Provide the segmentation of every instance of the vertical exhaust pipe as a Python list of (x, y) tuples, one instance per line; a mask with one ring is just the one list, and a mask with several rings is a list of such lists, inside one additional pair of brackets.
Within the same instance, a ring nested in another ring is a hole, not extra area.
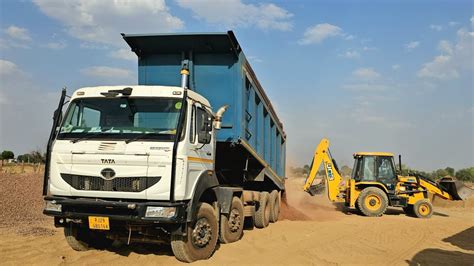
[(402, 174), (402, 167), (401, 160), (401, 156), (399, 153), (399, 166), (400, 174)]
[(184, 89), (188, 89), (189, 75), (189, 61), (187, 60), (183, 60), (182, 64), (181, 75), (182, 79), (181, 80), (181, 87)]

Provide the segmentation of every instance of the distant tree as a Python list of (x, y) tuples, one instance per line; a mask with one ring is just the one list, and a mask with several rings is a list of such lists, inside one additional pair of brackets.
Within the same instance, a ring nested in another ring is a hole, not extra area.
[(345, 165), (343, 166), (342, 166), (340, 170), (340, 174), (343, 176), (350, 176), (352, 171), (352, 170), (349, 166)]
[(35, 150), (30, 153), (32, 161), (30, 162), (37, 163), (45, 163), (46, 158), (46, 154), (38, 150)]
[(451, 167), (447, 167), (444, 169), (447, 173), (448, 171), (448, 173), (450, 176), (454, 176), (455, 174), (455, 169)]
[(467, 181), (474, 182), (474, 167), (470, 167), (470, 168), (461, 169), (457, 171), (455, 175), (457, 179), (463, 181)]
[(444, 169), (439, 169), (435, 171), (431, 174), (431, 178), (436, 179), (442, 178), (450, 175), (448, 171)]
[(15, 157), (13, 152), (12, 151), (4, 150), (1, 154), (2, 160), (14, 159)]

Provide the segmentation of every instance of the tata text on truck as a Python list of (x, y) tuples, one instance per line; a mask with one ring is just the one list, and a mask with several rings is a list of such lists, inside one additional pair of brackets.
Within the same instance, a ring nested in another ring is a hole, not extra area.
[[(241, 239), (245, 218), (256, 227), (263, 228), (277, 221), (284, 187), (286, 137), (281, 123), (233, 34), (230, 30), (226, 33), (196, 34), (137, 35), (122, 34), (125, 40), (138, 57), (138, 85), (88, 87), (76, 90), (68, 99), (64, 90), (54, 117), (54, 122), (48, 145), (43, 194), (46, 202), (44, 213), (54, 217), (55, 226), (64, 228), (65, 238), (73, 249), (80, 251), (95, 247), (107, 247), (114, 241), (125, 243), (170, 243), (174, 254), (179, 260), (188, 262), (210, 258), (219, 243), (230, 243)], [(63, 115), (62, 109), (66, 101), (69, 105)]]

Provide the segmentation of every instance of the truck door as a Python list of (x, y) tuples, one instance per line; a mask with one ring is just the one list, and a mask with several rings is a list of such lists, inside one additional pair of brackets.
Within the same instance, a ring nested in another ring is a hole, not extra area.
[(190, 175), (200, 174), (205, 170), (213, 170), (214, 162), (214, 143), (212, 139), (212, 116), (205, 108), (198, 103), (194, 103), (191, 111), (190, 134), (190, 147), (188, 159), (188, 164)]

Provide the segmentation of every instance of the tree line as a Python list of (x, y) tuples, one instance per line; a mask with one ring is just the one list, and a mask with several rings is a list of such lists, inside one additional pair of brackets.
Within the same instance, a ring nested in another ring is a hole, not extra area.
[[(408, 175), (416, 173), (420, 174), (434, 180), (449, 176), (450, 177), (454, 177), (458, 180), (468, 182), (474, 182), (474, 167), (463, 168), (456, 171), (454, 168), (450, 167), (435, 170), (431, 172), (421, 171), (407, 166), (402, 163), (402, 175)], [(299, 176), (308, 176), (310, 169), (310, 165), (305, 165), (302, 167), (291, 167), (290, 170), (292, 174)], [(351, 175), (352, 170), (349, 166), (345, 165), (339, 168), (339, 172), (343, 177)], [(325, 175), (324, 169), (318, 171), (318, 175)], [(397, 172), (400, 166), (396, 165)]]
[(39, 150), (32, 151), (28, 153), (19, 155), (15, 158), (15, 154), (12, 151), (8, 150), (4, 150), (0, 155), (0, 160), (5, 160), (16, 159), (17, 162), (24, 163), (44, 163), (46, 159), (46, 154), (43, 152)]

